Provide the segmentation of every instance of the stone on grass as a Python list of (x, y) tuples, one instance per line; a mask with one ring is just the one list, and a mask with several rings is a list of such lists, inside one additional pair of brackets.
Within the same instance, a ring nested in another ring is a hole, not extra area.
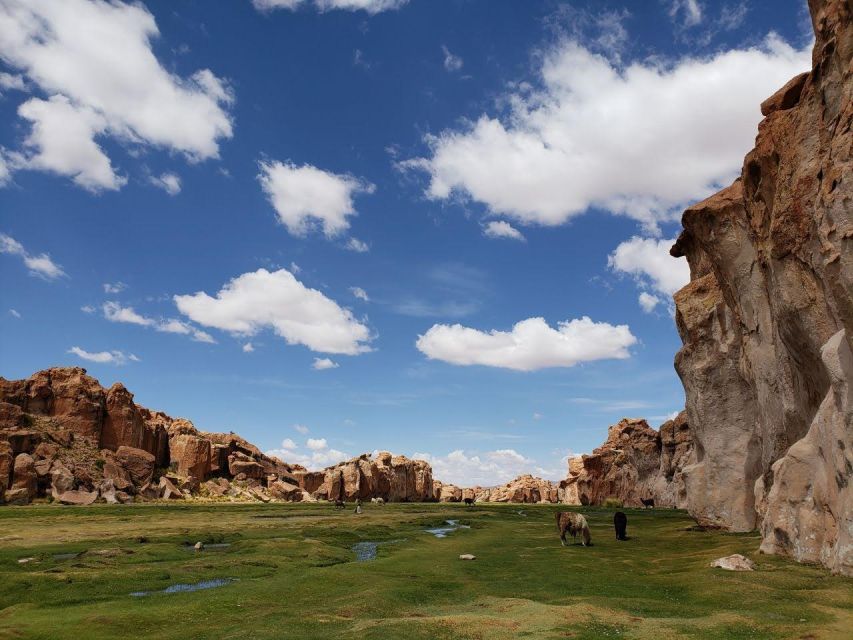
[(719, 568), (732, 571), (755, 571), (755, 564), (749, 559), (740, 554), (734, 554), (729, 556), (720, 558), (714, 561), (711, 566), (715, 568)]

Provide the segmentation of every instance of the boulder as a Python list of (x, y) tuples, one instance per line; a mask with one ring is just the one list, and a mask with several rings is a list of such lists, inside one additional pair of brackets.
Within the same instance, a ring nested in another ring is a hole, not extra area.
[(245, 454), (239, 452), (229, 455), (229, 471), (232, 476), (237, 476), (242, 474), (247, 478), (262, 479), (266, 477), (267, 473), (263, 466), (252, 458)]
[(275, 499), (287, 501), (301, 501), (302, 499), (303, 490), (298, 486), (288, 483), (280, 481), (276, 481), (268, 486), (269, 495)]
[(164, 476), (160, 478), (159, 485), (160, 494), (163, 499), (169, 500), (184, 499), (183, 493), (177, 488), (173, 482)]
[(23, 488), (19, 488), (15, 489), (8, 489), (5, 493), (5, 503), (9, 505), (26, 505), (30, 503), (31, 496), (28, 490)]
[(719, 568), (732, 571), (754, 571), (755, 565), (752, 561), (740, 554), (734, 554), (729, 556), (720, 558), (712, 562), (711, 565), (714, 568)]
[(29, 502), (36, 497), (38, 485), (38, 476), (35, 467), (35, 463), (32, 457), (26, 453), (22, 453), (15, 457), (13, 472), (11, 490), (26, 490)]
[(65, 505), (71, 505), (84, 506), (93, 504), (98, 497), (98, 491), (90, 492), (75, 490), (71, 490), (63, 493), (58, 496), (57, 501)]
[(112, 480), (106, 479), (98, 483), (97, 489), (99, 496), (109, 504), (118, 504), (119, 502), (116, 494), (117, 494), (116, 488)]
[(74, 476), (68, 468), (61, 462), (57, 461), (52, 467), (51, 472), (51, 493), (54, 499), (58, 500), (59, 496), (74, 489), (75, 484), (75, 480)]
[(133, 484), (140, 486), (150, 483), (153, 477), (155, 465), (155, 456), (148, 452), (137, 448), (126, 446), (120, 446), (115, 453), (115, 459), (128, 473)]

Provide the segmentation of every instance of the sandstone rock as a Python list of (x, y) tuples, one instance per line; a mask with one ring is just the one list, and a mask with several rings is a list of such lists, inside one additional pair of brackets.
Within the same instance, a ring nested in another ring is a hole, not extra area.
[(120, 383), (116, 383), (106, 392), (105, 407), (105, 418), (101, 427), (100, 446), (114, 451), (123, 446), (150, 450), (151, 442), (146, 443), (146, 435), (150, 439), (140, 411), (133, 401), (133, 395)]
[(71, 490), (60, 494), (57, 499), (61, 504), (68, 505), (85, 506), (93, 504), (98, 497), (98, 492), (88, 492), (77, 490)]
[(150, 483), (152, 479), (155, 465), (155, 456), (148, 452), (137, 448), (125, 446), (120, 446), (115, 454), (115, 459), (123, 468), (127, 470), (132, 482), (136, 485), (141, 486)]
[(100, 482), (97, 488), (99, 496), (109, 504), (118, 504), (117, 492), (113, 481), (108, 479)]
[(162, 498), (168, 500), (184, 499), (183, 493), (177, 488), (173, 482), (163, 475), (160, 479), (159, 484), (160, 493)]
[(138, 494), (141, 498), (148, 500), (153, 500), (160, 499), (163, 494), (159, 484), (146, 483), (139, 489)]
[(730, 556), (720, 558), (712, 562), (711, 566), (715, 568), (719, 568), (732, 571), (754, 571), (755, 567), (754, 563), (752, 561), (740, 554), (734, 554)]
[[(527, 474), (518, 477), (501, 487), (475, 490), (471, 490), (472, 496), (479, 502), (537, 503), (553, 503), (558, 501), (558, 486), (552, 482)], [(467, 490), (463, 490), (461, 498), (465, 499)]]
[[(676, 322), (684, 345), (676, 357), (676, 367), (686, 389), (688, 418), (697, 450), (696, 462), (683, 469), (689, 510), (700, 522), (743, 532), (761, 526), (764, 550), (804, 559), (817, 559), (838, 572), (850, 574), (849, 549), (839, 544), (827, 514), (839, 515), (838, 530), (849, 526), (850, 494), (840, 486), (850, 482), (853, 467), (837, 467), (848, 454), (851, 428), (838, 407), (837, 389), (841, 387), (821, 357), (821, 348), (843, 328), (848, 344), (853, 331), (853, 222), (852, 218), (853, 175), (853, 87), (853, 22), (850, 3), (843, 0), (810, 0), (815, 37), (811, 72), (795, 79), (766, 102), (754, 149), (747, 154), (740, 178), (732, 186), (685, 211), (682, 221), (684, 229), (671, 253), (688, 258), (692, 282), (676, 294)], [(810, 461), (814, 483), (805, 478), (800, 456)]]
[(206, 479), (211, 471), (211, 445), (210, 441), (196, 435), (186, 434), (180, 434), (169, 439), (170, 461), (177, 464), (177, 472), (183, 476), (192, 476), (200, 480)]
[(69, 469), (61, 462), (57, 462), (52, 466), (51, 473), (51, 493), (54, 499), (58, 500), (61, 495), (74, 489), (75, 483), (75, 478)]
[(110, 480), (116, 489), (122, 491), (132, 490), (134, 486), (131, 477), (130, 472), (116, 460), (112, 452), (107, 452), (104, 458), (103, 475), (105, 480)]
[(33, 458), (27, 454), (23, 453), (16, 456), (14, 463), (12, 482), (11, 490), (26, 490), (29, 502), (36, 497), (37, 493), (38, 479)]
[(275, 481), (268, 488), (270, 496), (275, 499), (287, 501), (301, 501), (303, 490), (298, 486), (280, 481)]
[(202, 485), (203, 490), (209, 495), (215, 497), (220, 497), (225, 495), (230, 487), (228, 481), (220, 478), (216, 480), (209, 480)]
[(460, 502), (462, 499), (462, 490), (460, 487), (450, 484), (441, 484), (437, 497), (440, 502)]
[(266, 472), (264, 468), (260, 463), (243, 453), (237, 452), (229, 456), (229, 471), (232, 476), (237, 476), (242, 474), (247, 478), (261, 479), (266, 477)]
[(12, 478), (12, 472), (14, 468), (14, 458), (11, 446), (8, 441), (0, 440), (0, 493), (10, 486)]
[[(420, 501), (431, 500), (433, 496), (433, 483), (431, 467), (425, 461), (409, 459), (403, 456), (393, 456), (387, 452), (381, 452), (374, 458), (367, 454), (328, 468), (323, 473), (323, 483), (311, 494), (316, 498), (334, 500), (339, 498), (349, 501), (360, 499), (364, 501), (374, 497), (380, 497), (387, 501)], [(293, 475), (296, 482), (306, 488), (317, 483), (318, 477), (300, 470)]]
[(28, 490), (23, 488), (16, 489), (8, 489), (5, 493), (5, 503), (9, 505), (27, 505), (30, 501), (30, 494)]

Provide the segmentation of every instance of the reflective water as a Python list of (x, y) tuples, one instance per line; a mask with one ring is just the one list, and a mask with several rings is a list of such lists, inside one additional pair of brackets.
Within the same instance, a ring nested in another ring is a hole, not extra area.
[(229, 578), (219, 578), (215, 579), (207, 580), (192, 584), (175, 584), (159, 591), (147, 591), (133, 592), (128, 595), (135, 597), (144, 597), (153, 594), (159, 593), (168, 594), (188, 592), (192, 592), (220, 587), (235, 581), (235, 579)]
[(462, 528), (466, 529), (471, 528), (467, 525), (463, 525), (459, 524), (458, 520), (446, 520), (445, 522), (447, 526), (428, 529), (425, 531), (439, 538), (446, 538), (448, 534), (452, 533), (452, 532)]

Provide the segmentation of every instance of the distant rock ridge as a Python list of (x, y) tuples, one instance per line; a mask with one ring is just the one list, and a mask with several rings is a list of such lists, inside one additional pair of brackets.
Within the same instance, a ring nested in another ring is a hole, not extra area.
[(853, 6), (848, 0), (809, 0), (815, 36), (811, 70), (791, 80), (760, 106), (763, 115), (754, 149), (747, 154), (740, 177), (732, 185), (686, 210), (682, 218), (683, 230), (671, 253), (688, 259), (692, 281), (675, 295), (676, 321), (683, 345), (674, 362), (686, 390), (686, 406), (697, 458), (683, 469), (689, 511), (700, 523), (736, 531), (761, 530), (763, 552), (789, 555), (799, 561), (821, 563), (835, 572), (853, 576), (853, 344), (853, 79)]

